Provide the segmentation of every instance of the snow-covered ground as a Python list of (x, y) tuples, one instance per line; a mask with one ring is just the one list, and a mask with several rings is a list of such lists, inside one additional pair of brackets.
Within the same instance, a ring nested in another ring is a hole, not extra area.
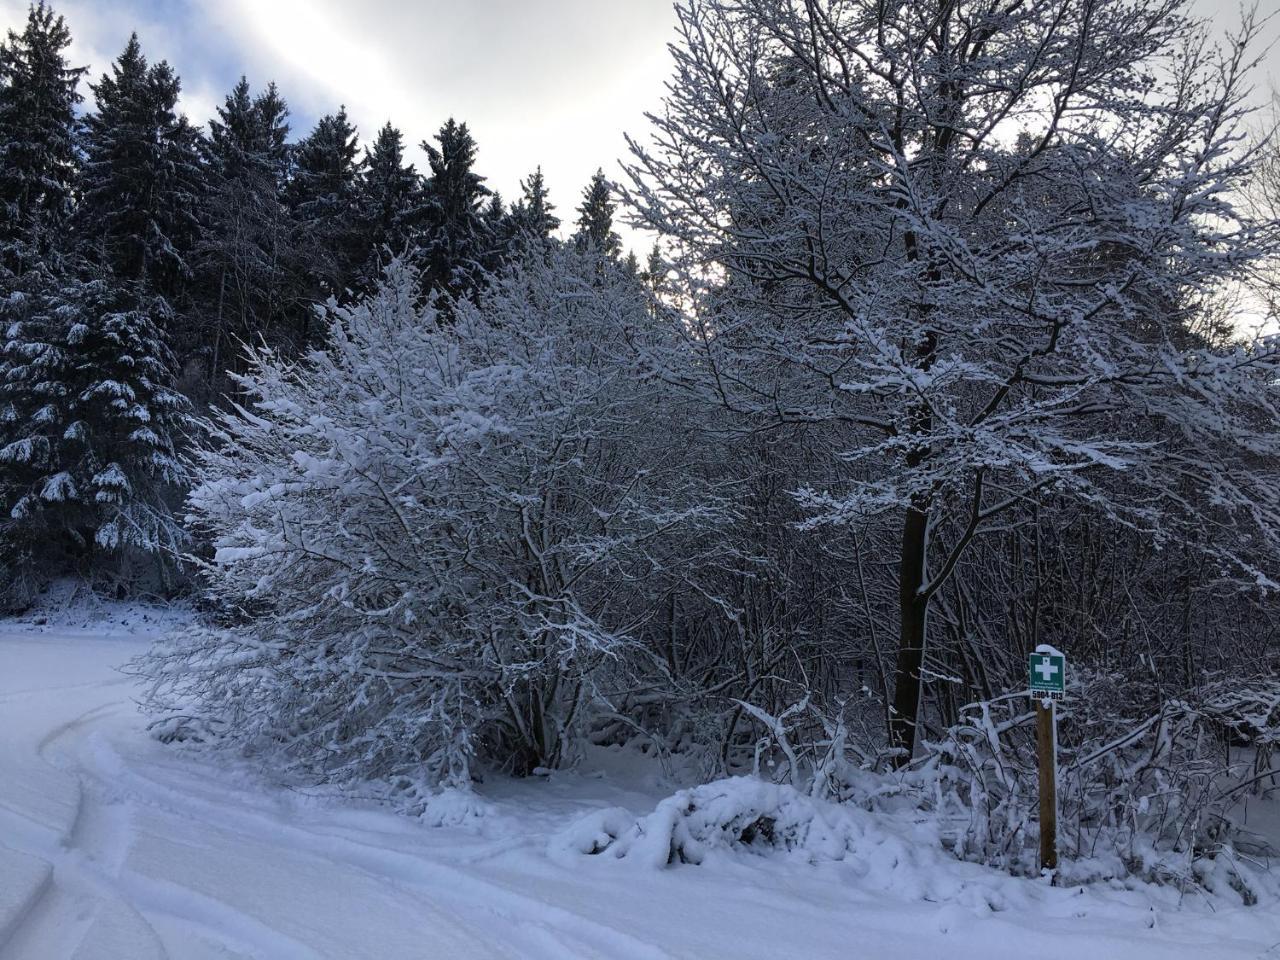
[(618, 805), (643, 815), (671, 788), (626, 778), (570, 775), (485, 785), (491, 815), (468, 826), (431, 827), (372, 806), (273, 787), (253, 769), (221, 767), (149, 738), (133, 700), (132, 681), (113, 669), (141, 650), (154, 630), (181, 629), (181, 620), (133, 614), (83, 626), (18, 623), (0, 624), (0, 957), (4, 960), (151, 960), (367, 958), (734, 958), (1083, 958), (1280, 958), (1280, 910), (1269, 904), (1248, 908), (1152, 888), (1058, 889), (885, 844), (874, 856), (817, 865), (786, 858), (723, 853), (697, 865), (657, 869), (626, 860), (573, 855), (552, 838), (583, 813)]

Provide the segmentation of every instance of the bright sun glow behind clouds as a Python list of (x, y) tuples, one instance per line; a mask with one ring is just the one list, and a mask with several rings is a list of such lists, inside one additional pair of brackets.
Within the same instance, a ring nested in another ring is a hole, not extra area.
[[(343, 104), (367, 141), (390, 119), (415, 147), (451, 116), (467, 122), (479, 142), (478, 169), (509, 202), (517, 195), (519, 181), (541, 163), (561, 218), (570, 222), (582, 188), (598, 165), (617, 177), (616, 159), (625, 154), (624, 131), (644, 131), (643, 111), (657, 107), (671, 65), (666, 49), (674, 21), (669, 0), (629, 0), (625, 3), (573, 0), (544, 3), (504, 0), (467, 4), (444, 2), (405, 4), (373, 2), (356, 5), (340, 0), (199, 0), (201, 16), (224, 42), (238, 50), (254, 88), (273, 76), (297, 113), (311, 119)], [(426, 160), (416, 148), (412, 153), (421, 168)]]
[(365, 107), (381, 103), (392, 107), (404, 94), (389, 67), (390, 59), (354, 33), (342, 29), (335, 10), (325, 10), (323, 5), (305, 0), (276, 0), (266, 3), (249, 0), (201, 0), (206, 16), (227, 32), (248, 34), (253, 45), (269, 53), (271, 60), (281, 72), (305, 79), (312, 99), (316, 89)]

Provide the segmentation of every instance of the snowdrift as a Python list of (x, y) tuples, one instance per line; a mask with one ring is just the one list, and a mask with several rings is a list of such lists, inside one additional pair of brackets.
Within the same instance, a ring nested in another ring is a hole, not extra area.
[(985, 906), (1000, 910), (998, 888), (1013, 878), (953, 859), (942, 847), (937, 829), (925, 816), (885, 814), (811, 797), (788, 785), (771, 783), (748, 777), (731, 777), (680, 791), (658, 803), (652, 812), (638, 818), (618, 807), (595, 811), (575, 821), (551, 839), (552, 854), (600, 855), (648, 868), (705, 863), (709, 858), (748, 855), (783, 858), (802, 863), (843, 862), (858, 877), (875, 877), (882, 889), (913, 899), (956, 899), (980, 875), (987, 881), (980, 898)]
[(606, 854), (658, 867), (680, 863), (701, 864), (711, 852), (734, 850), (759, 853), (783, 853), (814, 861), (843, 860), (861, 848), (870, 831), (869, 815), (862, 811), (812, 799), (789, 786), (770, 783), (747, 777), (735, 777), (680, 791), (659, 803), (653, 812), (636, 820), (619, 807), (594, 812), (575, 822), (555, 839), (561, 847), (585, 854)]
[[(898, 809), (833, 802), (809, 796), (789, 785), (766, 782), (750, 777), (733, 777), (682, 790), (659, 802), (652, 812), (638, 817), (617, 806), (583, 815), (551, 838), (549, 845), (552, 856), (599, 856), (650, 869), (703, 864), (715, 858), (772, 857), (803, 863), (841, 862), (857, 880), (871, 880), (878, 889), (909, 899), (956, 903), (1000, 912), (1040, 887), (1098, 882), (1118, 890), (1144, 889), (1158, 897), (1183, 893), (1171, 887), (1159, 888), (1132, 876), (1107, 876), (1096, 861), (1065, 863), (1054, 879), (1027, 880), (980, 864), (960, 860), (946, 847), (939, 819), (929, 811), (905, 806)], [(1204, 861), (1198, 866), (1200, 892), (1235, 907), (1278, 899), (1277, 881), (1263, 868), (1225, 859)]]

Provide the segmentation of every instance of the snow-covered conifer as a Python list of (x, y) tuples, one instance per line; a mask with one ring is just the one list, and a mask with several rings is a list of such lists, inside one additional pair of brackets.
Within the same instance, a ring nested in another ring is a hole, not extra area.
[(91, 577), (152, 574), (136, 568), (135, 559), (147, 557), (163, 579), (172, 571), (185, 538), (173, 514), (186, 478), (177, 450), (186, 403), (173, 389), (172, 361), (159, 323), (146, 312), (166, 310), (164, 299), (121, 292), (113, 277), (68, 281), (42, 299), (36, 315), (11, 326), (6, 349), (8, 364), (0, 395), (4, 410), (6, 443), (0, 450), (9, 539), (43, 566), (36, 579), (70, 568)]
[(359, 251), (364, 258), (360, 272), (361, 287), (372, 290), (381, 276), (381, 265), (396, 257), (409, 259), (409, 254), (420, 238), (421, 202), (421, 180), (414, 166), (405, 162), (403, 136), (389, 121), (380, 130), (371, 147), (367, 150), (358, 184), (361, 235)]
[(605, 176), (602, 169), (598, 169), (585, 189), (582, 202), (578, 208), (577, 231), (574, 236), (575, 242), (582, 248), (594, 250), (609, 258), (615, 258), (621, 254), (621, 241), (612, 228), (616, 205), (612, 197), (612, 188)]
[(69, 66), (64, 53), (72, 40), (64, 20), (43, 3), (31, 6), (22, 33), (11, 32), (0, 46), (0, 582), (0, 605), (22, 607), (38, 587), (59, 554), (56, 531), (51, 533), (20, 509), (23, 499), (55, 460), (55, 446), (67, 371), (62, 334), (65, 326), (53, 315), (54, 303), (69, 274), (67, 223), (72, 213), (77, 169), (77, 83), (85, 70)]
[(197, 298), (200, 331), (199, 344), (208, 382), (217, 393), (225, 387), (224, 372), (240, 363), (239, 343), (263, 340), (277, 344), (285, 340), (288, 308), (297, 306), (290, 273), (297, 260), (293, 252), (293, 227), (283, 197), (290, 164), (288, 108), (273, 84), (255, 97), (243, 76), (224, 100), (212, 121), (204, 157), (210, 188), (201, 237), (195, 253)]
[(85, 120), (84, 161), (81, 185), (82, 198), (77, 211), (77, 236), (85, 256), (106, 266), (121, 283), (142, 283), (147, 290), (171, 297), (190, 274), (189, 253), (199, 232), (198, 213), (203, 183), (199, 162), (200, 133), (175, 111), (180, 83), (169, 64), (162, 62), (149, 67), (135, 33), (108, 72), (94, 85), (95, 109)]
[(422, 147), (427, 154), (430, 171), (424, 183), (424, 236), (421, 252), (423, 282), (428, 291), (441, 291), (451, 296), (467, 295), (476, 292), (488, 264), (492, 243), (482, 212), (483, 205), (490, 192), (481, 176), (474, 172), (477, 146), (466, 125), (450, 118), (435, 136), (437, 143), (423, 142)]
[(0, 47), (0, 277), (17, 278), (28, 270), (47, 264), (62, 239), (59, 232), (71, 213), (77, 164), (76, 143), (77, 130), (76, 107), (81, 100), (76, 87), (84, 69), (69, 66), (64, 53), (72, 40), (64, 20), (42, 2), (31, 7), (22, 33), (10, 32)]
[(555, 207), (552, 203), (542, 170), (539, 165), (527, 179), (521, 181), (521, 197), (513, 206), (511, 215), (514, 222), (518, 245), (528, 250), (541, 254), (551, 245), (555, 232), (560, 228), (560, 220), (554, 213)]
[(362, 163), (358, 149), (358, 135), (343, 106), (337, 113), (322, 117), (312, 132), (294, 147), (294, 165), (286, 196), (298, 235), (296, 246), (317, 300), (343, 295), (352, 282), (359, 259), (366, 253), (359, 227), (357, 189)]

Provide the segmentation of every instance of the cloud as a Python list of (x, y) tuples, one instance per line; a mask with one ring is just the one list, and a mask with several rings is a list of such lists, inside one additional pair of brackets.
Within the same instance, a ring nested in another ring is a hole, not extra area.
[[(55, 0), (53, 8), (66, 19), (73, 38), (68, 57), (73, 64), (90, 68), (80, 89), (87, 105), (92, 106), (91, 84), (95, 83), (124, 48), (131, 32), (137, 31), (145, 53), (151, 62), (167, 60), (182, 78), (181, 110), (197, 123), (206, 122), (222, 95), (215, 80), (220, 73), (209, 46), (198, 42), (197, 35), (184, 20), (157, 15), (156, 7), (145, 0), (122, 0), (109, 4), (87, 0)], [(23, 0), (0, 0), (0, 29), (20, 31), (26, 19), (28, 4)], [(183, 5), (174, 4), (172, 10), (183, 10)]]
[[(237, 50), (255, 86), (271, 77), (307, 123), (343, 103), (366, 139), (390, 119), (414, 145), (431, 136), (450, 115), (468, 123), (479, 143), (478, 167), (509, 200), (515, 197), (520, 179), (541, 163), (563, 220), (569, 221), (583, 187), (598, 165), (617, 176), (616, 159), (626, 153), (624, 131), (644, 129), (643, 111), (657, 107), (670, 66), (666, 47), (675, 20), (668, 0), (629, 0), (628, 4), (580, 0), (555, 0), (547, 3), (501, 0), (467, 4), (366, 2), (358, 5), (338, 0), (198, 0), (197, 8), (222, 46)], [(425, 157), (415, 152), (414, 158), (422, 167)]]

